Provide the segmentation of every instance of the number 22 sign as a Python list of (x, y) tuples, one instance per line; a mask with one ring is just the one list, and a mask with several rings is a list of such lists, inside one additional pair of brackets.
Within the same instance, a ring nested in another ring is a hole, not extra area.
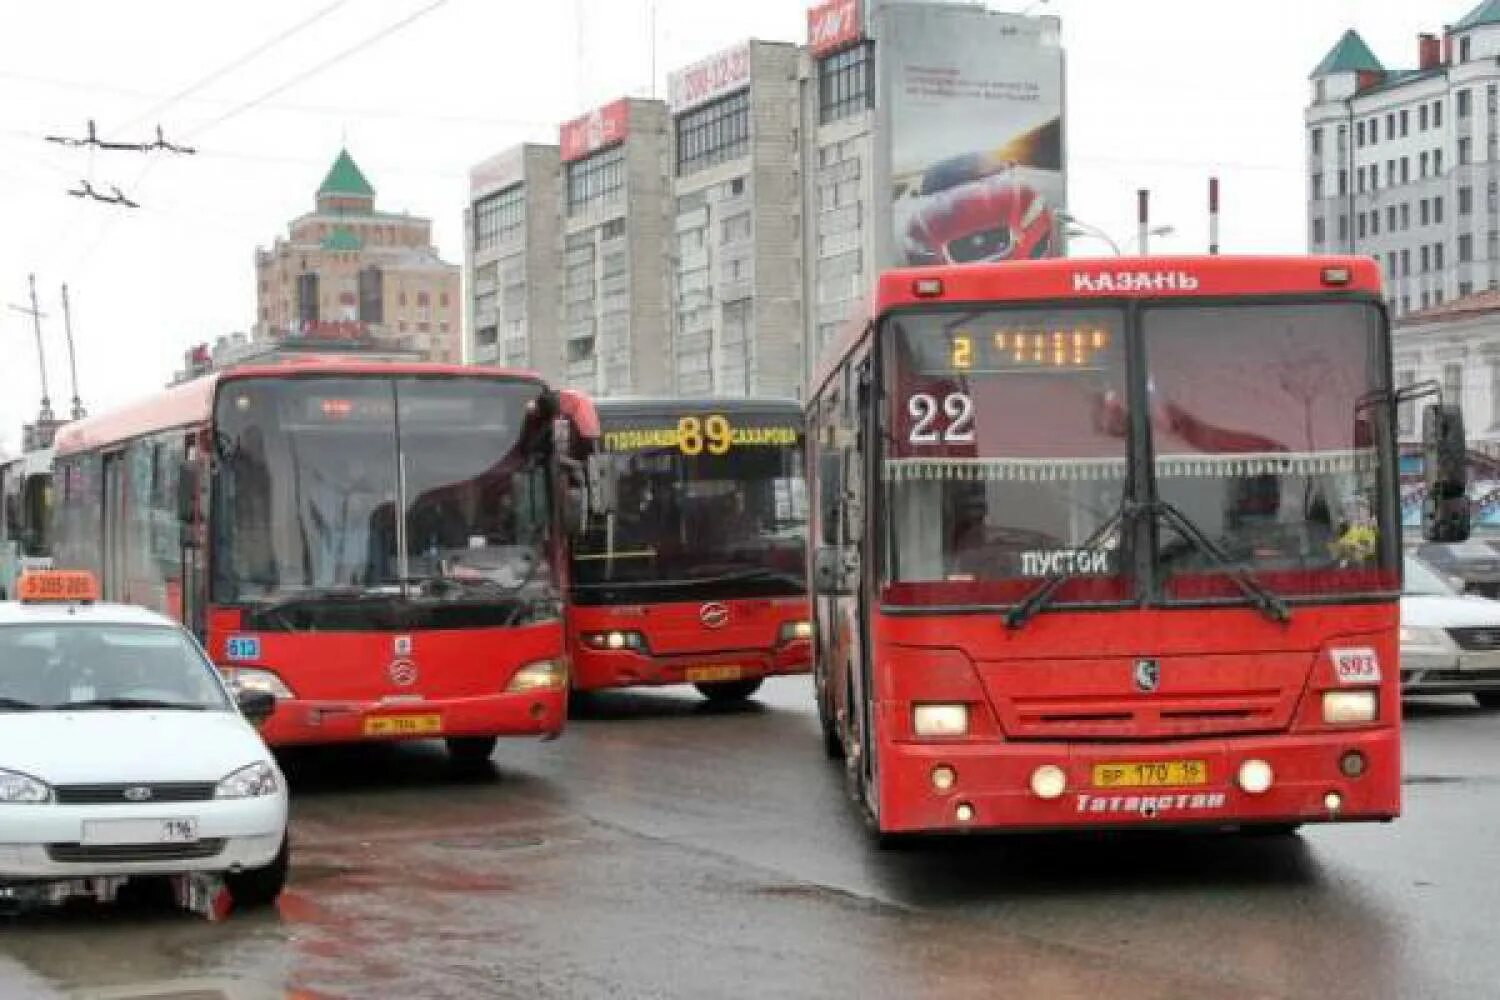
[(953, 392), (940, 399), (929, 393), (915, 393), (908, 398), (906, 407), (908, 414), (914, 421), (908, 433), (908, 442), (913, 445), (962, 444), (973, 443), (975, 439), (975, 417), (973, 400), (967, 393)]

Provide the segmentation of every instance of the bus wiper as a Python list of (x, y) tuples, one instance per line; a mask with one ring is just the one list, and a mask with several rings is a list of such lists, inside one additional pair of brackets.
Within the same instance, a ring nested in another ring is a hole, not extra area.
[(30, 711), (39, 709), (41, 706), (27, 701), (6, 697), (0, 697), (0, 711)]
[(743, 582), (766, 579), (793, 580), (800, 584), (806, 582), (788, 571), (767, 567), (754, 567), (715, 575), (699, 577), (687, 577), (675, 582), (688, 583), (710, 583)]
[[(1006, 613), (1005, 620), (1007, 628), (1014, 630), (1021, 628), (1048, 604), (1064, 584), (1081, 575), (1077, 570), (1060, 571), (1050, 575), (1028, 594), (1020, 603)], [(1122, 536), (1137, 507), (1127, 501), (1086, 540), (1078, 551), (1087, 554), (1103, 553), (1106, 549), (1105, 541), (1118, 529)]]
[(1194, 523), (1176, 507), (1166, 501), (1158, 501), (1153, 514), (1167, 523), (1182, 537), (1208, 556), (1213, 563), (1224, 572), (1268, 619), (1280, 623), (1288, 622), (1291, 616), (1288, 606), (1273, 592), (1244, 570)]

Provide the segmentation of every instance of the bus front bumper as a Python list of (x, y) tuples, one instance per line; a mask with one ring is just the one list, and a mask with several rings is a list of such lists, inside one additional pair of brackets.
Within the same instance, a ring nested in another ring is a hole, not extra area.
[(577, 645), (572, 656), (574, 690), (584, 691), (637, 686), (657, 686), (757, 679), (781, 675), (805, 674), (811, 671), (811, 640), (797, 639), (773, 648), (741, 650), (711, 650), (667, 656), (646, 654), (628, 650), (599, 650)]
[[(882, 747), (879, 780), (879, 830), (893, 833), (1209, 826), (1213, 827), (1391, 820), (1400, 813), (1399, 731), (1390, 729), (1136, 744), (962, 743), (889, 743)], [(1168, 764), (1194, 761), (1206, 767), (1205, 783), (1155, 786), (1101, 786), (1102, 769), (1139, 775), (1130, 764)], [(1270, 766), (1270, 786), (1255, 794), (1240, 785), (1248, 761)], [(1058, 790), (1055, 770), (1038, 779), (1038, 768), (1060, 768), (1066, 782)], [(1053, 797), (1045, 798), (1033, 789), (1034, 782)]]
[(567, 693), (563, 688), (462, 698), (365, 701), (323, 701), (299, 699), (279, 701), (275, 713), (259, 730), (267, 743), (273, 747), (375, 741), (394, 741), (447, 738), (518, 736), (555, 737), (563, 731), (567, 712)]

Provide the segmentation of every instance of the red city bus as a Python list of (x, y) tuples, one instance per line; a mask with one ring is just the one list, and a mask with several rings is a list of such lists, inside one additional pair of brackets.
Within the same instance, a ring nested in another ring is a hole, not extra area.
[(288, 362), (238, 367), (171, 388), (151, 400), (70, 425), (59, 435), (57, 455), (57, 563), (97, 573), (107, 599), (144, 605), (174, 615), (191, 627), (234, 685), (274, 692), (280, 704), (262, 732), (272, 745), (443, 737), (456, 760), (485, 760), (500, 735), (556, 735), (565, 724), (567, 673), (561, 616), (566, 509), (583, 498), (567, 477), (598, 427), (589, 402), (576, 394), (555, 392), (534, 375), (459, 366), (302, 357)]
[(811, 663), (809, 608), (806, 593), (806, 510), (800, 404), (791, 400), (740, 399), (598, 400), (599, 448), (589, 461), (590, 515), (573, 551), (569, 615), (574, 690), (585, 691), (622, 686), (692, 683), (710, 700), (731, 701), (750, 697), (768, 675), (806, 673)]
[(878, 835), (938, 831), (1200, 824), (1285, 831), (1307, 822), (1390, 820), (1400, 812), (1398, 620), (1401, 545), (1389, 331), (1377, 265), (1363, 258), (1207, 258), (1030, 261), (899, 270), (881, 275), (870, 314), (841, 341), (811, 387), (808, 415), (818, 706), (830, 755), (844, 755), (852, 792)]

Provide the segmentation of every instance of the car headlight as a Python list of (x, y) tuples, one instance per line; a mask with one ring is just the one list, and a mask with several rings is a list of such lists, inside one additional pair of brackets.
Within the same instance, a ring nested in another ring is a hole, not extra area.
[(812, 639), (813, 627), (810, 620), (798, 620), (781, 624), (778, 642), (784, 644), (792, 641)]
[(47, 784), (20, 772), (0, 770), (0, 803), (35, 804), (50, 802), (52, 798), (51, 788)]
[(279, 785), (274, 769), (267, 762), (258, 762), (238, 769), (220, 781), (215, 789), (215, 799), (245, 799), (271, 795), (277, 792)]
[(1410, 626), (1401, 626), (1399, 634), (1400, 643), (1404, 646), (1445, 648), (1448, 644), (1447, 638), (1442, 630), (1434, 628)]
[(913, 728), (916, 735), (923, 737), (956, 737), (968, 735), (968, 706), (961, 703), (957, 704), (918, 704), (913, 707)]
[(1324, 693), (1322, 709), (1324, 722), (1331, 724), (1354, 724), (1374, 722), (1378, 714), (1378, 703), (1377, 692), (1370, 690), (1359, 691), (1329, 691)]
[(274, 672), (262, 669), (221, 667), (220, 672), (231, 691), (263, 691), (272, 695), (279, 700), (295, 699), (294, 693)]
[(512, 678), (506, 689), (507, 693), (527, 693), (566, 689), (568, 682), (568, 675), (566, 664), (560, 660), (545, 660), (528, 664), (519, 669)]

